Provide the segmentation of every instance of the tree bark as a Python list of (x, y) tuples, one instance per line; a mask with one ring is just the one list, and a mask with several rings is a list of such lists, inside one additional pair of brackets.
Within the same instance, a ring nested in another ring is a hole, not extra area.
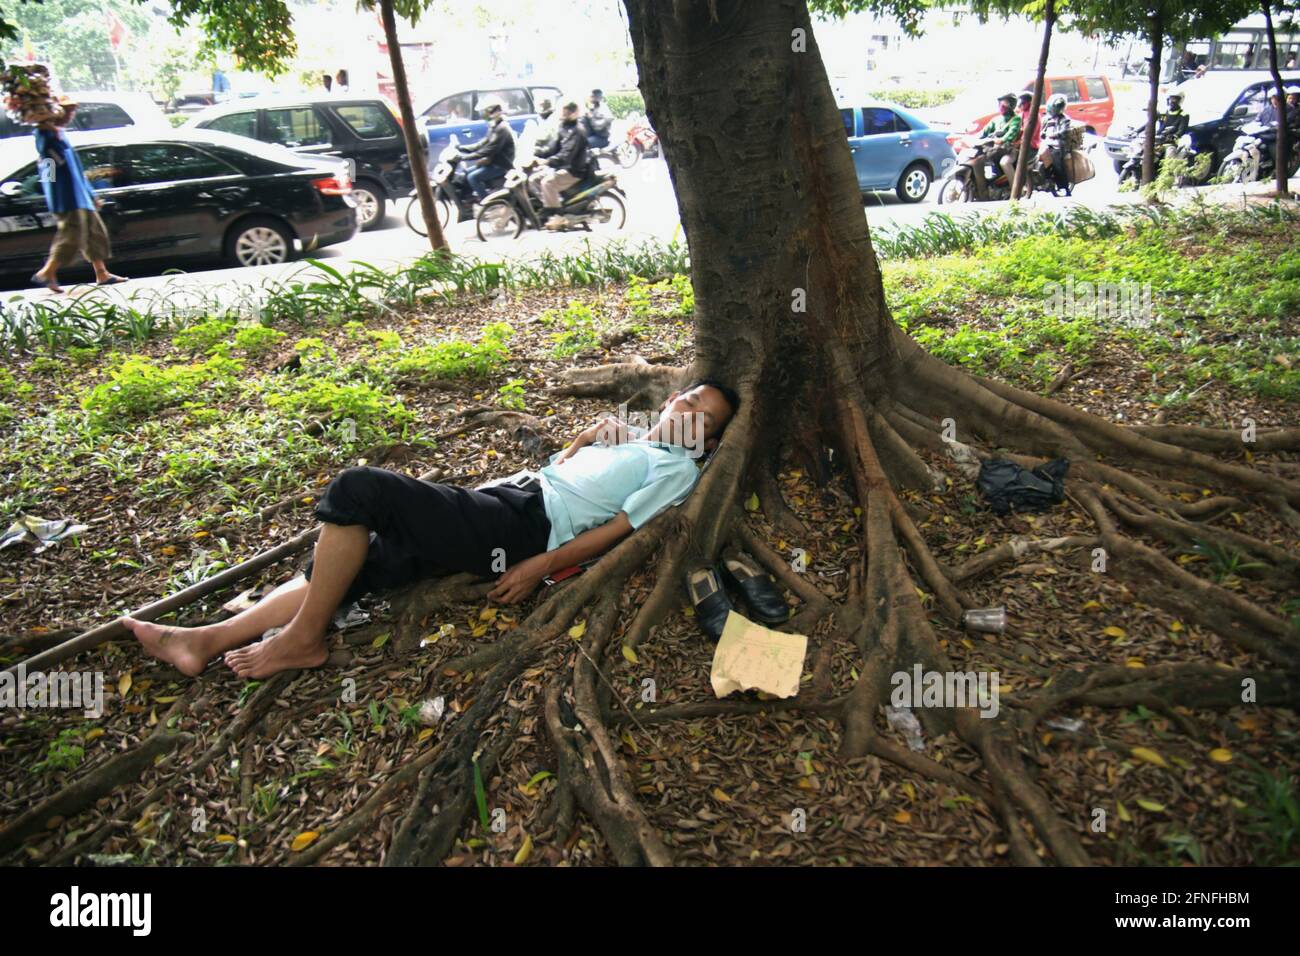
[(1164, 33), (1164, 26), (1162, 14), (1158, 11), (1149, 18), (1148, 34), (1150, 42), (1151, 55), (1149, 59), (1149, 95), (1147, 107), (1147, 119), (1144, 141), (1142, 185), (1153, 182), (1155, 175), (1154, 149), (1155, 145), (1155, 130), (1158, 112), (1158, 93)]
[(408, 158), (410, 163), (417, 197), (431, 247), (436, 252), (448, 249), (448, 244), (438, 221), (424, 149), (421, 142), (411, 101), (409, 86), (397, 34), (393, 0), (380, 0), (380, 9), (391, 66)]
[[(696, 375), (719, 374), (757, 398), (757, 426), (767, 447), (804, 446), (830, 411), (821, 394), (827, 382), (828, 344), (840, 344), (853, 356), (855, 376), (867, 392), (880, 392), (897, 367), (897, 355), (877, 261), (871, 246), (850, 152), (843, 144), (843, 127), (802, 0), (747, 5), (735, 2), (699, 3), (627, 0), (630, 29), (648, 115), (662, 142), (690, 252), (695, 295)], [(718, 121), (699, 122), (702, 107)]]
[(1042, 104), (1051, 38), (1056, 18), (1055, 0), (1047, 0), (1044, 12), (1044, 28), (1028, 121), (1023, 132), (1012, 189), (1012, 198), (1016, 200), (1020, 197), (1032, 157), (1031, 140), (1039, 124), (1039, 112)]
[(1290, 152), (1287, 105), (1284, 83), (1279, 70), (1275, 32), (1270, 3), (1266, 0), (1261, 0), (1261, 9), (1264, 15), (1269, 47), (1270, 71), (1280, 103), (1276, 144), (1275, 177), (1276, 191), (1279, 196), (1286, 196), (1289, 191), (1289, 180), (1287, 163)]

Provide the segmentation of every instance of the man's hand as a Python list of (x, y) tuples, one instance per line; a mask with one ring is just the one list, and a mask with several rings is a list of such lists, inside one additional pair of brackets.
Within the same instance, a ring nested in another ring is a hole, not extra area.
[(488, 594), (489, 599), (506, 604), (516, 604), (528, 597), (538, 586), (549, 571), (545, 554), (532, 556), (506, 571), (499, 580), (497, 584)]
[(626, 423), (612, 416), (607, 416), (602, 419), (581, 433), (554, 464), (557, 465), (571, 457), (579, 450), (597, 441), (602, 441), (611, 445), (626, 443), (630, 439)]

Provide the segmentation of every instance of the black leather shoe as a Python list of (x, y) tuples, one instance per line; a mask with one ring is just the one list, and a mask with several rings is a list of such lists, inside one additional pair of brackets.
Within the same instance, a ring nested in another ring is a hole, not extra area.
[(687, 583), (692, 602), (697, 623), (702, 631), (714, 642), (719, 641), (729, 613), (733, 608), (731, 602), (714, 568), (701, 568), (688, 574)]
[(788, 620), (791, 611), (781, 594), (776, 588), (769, 575), (746, 559), (735, 555), (726, 555), (719, 562), (717, 567), (721, 578), (740, 590), (756, 621), (765, 624), (781, 624)]

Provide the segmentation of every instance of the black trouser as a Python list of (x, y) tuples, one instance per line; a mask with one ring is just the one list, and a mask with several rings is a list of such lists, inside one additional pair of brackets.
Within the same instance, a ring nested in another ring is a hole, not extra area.
[(1068, 190), (1070, 185), (1065, 163), (1065, 151), (1059, 146), (1048, 146), (1047, 151), (1051, 160), (1050, 173), (1058, 189)]
[[(479, 490), (419, 480), (380, 468), (358, 467), (344, 470), (328, 487), (314, 510), (320, 521), (338, 525), (363, 525), (371, 531), (367, 559), (342, 602), (348, 604), (364, 594), (394, 588), (440, 574), (466, 572), (488, 578), (546, 549), (550, 530), (540, 490), (526, 491), (504, 485)], [(304, 572), (310, 580), (313, 562), (309, 562)]]

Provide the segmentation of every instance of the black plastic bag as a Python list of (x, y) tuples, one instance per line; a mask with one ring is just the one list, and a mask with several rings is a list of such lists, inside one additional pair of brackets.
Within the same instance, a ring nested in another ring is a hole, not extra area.
[(1030, 471), (1008, 460), (997, 459), (987, 460), (982, 464), (977, 480), (977, 487), (986, 499), (990, 508), (995, 514), (1004, 515), (1011, 511), (1041, 512), (1064, 500), (1063, 482), (1069, 467), (1068, 460), (1060, 458), (1039, 466)]

